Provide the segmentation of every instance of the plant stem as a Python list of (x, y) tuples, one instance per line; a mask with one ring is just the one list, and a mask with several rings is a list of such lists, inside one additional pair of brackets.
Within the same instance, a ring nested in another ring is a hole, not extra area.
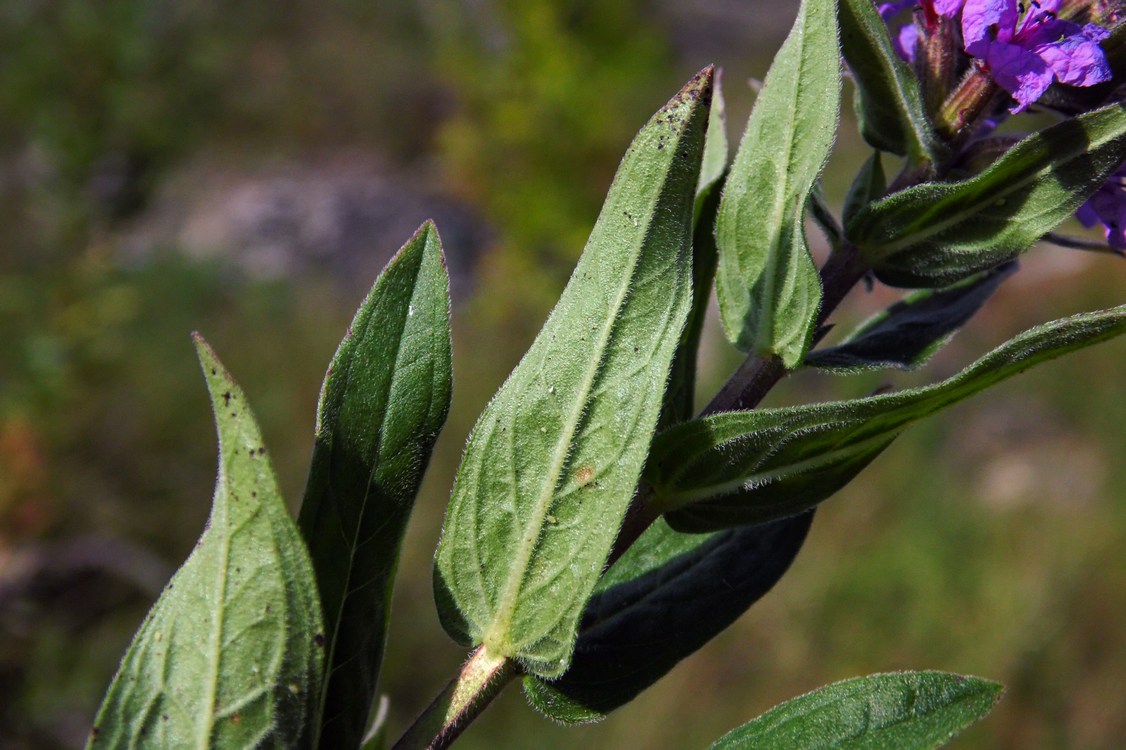
[[(788, 373), (780, 359), (772, 355), (749, 355), (719, 392), (703, 410), (701, 416), (722, 412), (754, 409), (772, 388)], [(864, 276), (867, 270), (859, 261), (857, 250), (851, 243), (845, 241), (833, 251), (820, 271), (822, 287), (822, 303), (815, 327), (821, 327), (847, 294)], [(659, 516), (651, 506), (649, 489), (643, 482), (628, 512), (607, 561), (607, 568), (618, 560), (625, 552)]]
[(477, 718), (507, 683), (517, 675), (518, 671), (514, 662), (504, 657), (497, 657), (487, 652), (484, 646), (479, 646), (471, 655), (460, 672), (432, 702), (394, 746), (392, 750), (442, 750), (450, 745), (472, 721)]
[[(479, 646), (472, 654), (458, 676), (452, 680), (394, 746), (392, 750), (442, 750), (448, 747), (518, 673), (516, 665), (508, 659), (487, 654), (484, 646)], [(776, 356), (750, 355), (703, 411), (702, 415), (726, 411), (755, 408), (765, 396), (788, 372)], [(863, 277), (866, 270), (859, 261), (856, 247), (844, 240), (830, 255), (820, 272), (822, 287), (822, 304), (815, 326), (821, 327), (847, 294)], [(613, 564), (659, 516), (649, 501), (651, 490), (642, 482), (631, 505), (608, 559), (608, 566)]]

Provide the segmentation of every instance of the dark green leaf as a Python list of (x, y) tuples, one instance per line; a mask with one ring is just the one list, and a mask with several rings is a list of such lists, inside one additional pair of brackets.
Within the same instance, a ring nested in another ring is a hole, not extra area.
[(195, 343), (210, 394), (218, 430), (220, 462), (211, 515), (198, 544), (148, 614), (125, 655), (96, 718), (89, 748), (308, 747), (310, 730), (323, 675), (322, 623), (311, 562), (281, 495), (258, 428), (244, 395), (201, 337)]
[(832, 3), (804, 0), (793, 28), (765, 78), (724, 188), (715, 230), (718, 252), (717, 293), (722, 322), (729, 339), (743, 351), (777, 355), (788, 368), (798, 365), (808, 349), (820, 302), (820, 280), (808, 250), (804, 230), (804, 215), (808, 197), (832, 147), (839, 113), (840, 69), (835, 8)]
[(1115, 104), (1060, 123), (1023, 139), (981, 174), (960, 182), (923, 184), (898, 192), (858, 213), (846, 232), (881, 280), (895, 286), (928, 287), (948, 285), (1016, 257), (1066, 219), (1126, 160), (1126, 105)]
[(384, 647), (393, 581), (403, 534), (434, 442), (444, 422), (451, 398), (451, 364), (448, 281), (437, 229), (428, 221), (392, 258), (356, 314), (331, 363), (321, 392), (313, 457), (299, 522), (310, 548), (325, 613), (328, 675), (321, 699), (320, 747), (354, 747), (360, 743), (375, 693)]
[(717, 414), (670, 428), (655, 439), (645, 475), (655, 491), (654, 507), (665, 511), (672, 527), (686, 531), (707, 531), (766, 521), (798, 513), (819, 503), (844, 486), (909, 424), (965, 399), (1034, 365), (1126, 332), (1126, 306), (1061, 319), (1020, 334), (953, 377), (933, 385), (892, 394), (850, 401)]
[(1017, 271), (1016, 260), (973, 278), (942, 290), (920, 290), (909, 295), (864, 323), (841, 344), (812, 352), (806, 358), (807, 365), (838, 372), (849, 373), (892, 367), (909, 370), (921, 365), (979, 310), (1005, 279)]
[(843, 237), (843, 232), (832, 212), (824, 193), (820, 182), (817, 182), (811, 191), (808, 202), (808, 207), (810, 216), (822, 231), (833, 249), (839, 247)]
[(595, 720), (632, 699), (731, 624), (778, 581), (791, 564), (806, 537), (813, 511), (766, 524), (706, 535), (677, 533), (661, 520), (648, 529), (604, 577), (585, 612), (571, 667), (559, 678), (549, 682), (533, 677), (525, 677), (525, 691), (532, 705), (553, 719), (569, 723)]
[(851, 185), (845, 199), (842, 212), (842, 221), (847, 226), (861, 209), (884, 195), (887, 188), (886, 179), (879, 150), (874, 153), (864, 164)]
[(977, 677), (929, 671), (881, 674), (847, 680), (818, 689), (782, 704), (725, 736), (712, 745), (710, 750), (825, 750), (840, 748), (852, 750), (928, 750), (942, 746), (963, 730), (988, 714), (1001, 696), (1002, 685)]
[(880, 17), (872, 0), (840, 0), (841, 49), (857, 88), (857, 109), (863, 137), (874, 148), (906, 156), (914, 163), (938, 162), (939, 146), (925, 109), (918, 80), (912, 70), (902, 61), (894, 50), (886, 25)]
[(435, 589), (443, 625), (456, 638), (483, 644), (488, 655), (517, 658), (532, 673), (553, 677), (564, 671), (570, 659), (582, 611), (598, 579), (634, 491), (660, 411), (671, 362), (691, 305), (691, 239), (693, 208), (712, 91), (712, 68), (707, 68), (686, 85), (640, 132), (623, 160), (582, 258), (545, 326), (525, 356), (481, 416), (469, 440), (453, 492), (436, 561)]

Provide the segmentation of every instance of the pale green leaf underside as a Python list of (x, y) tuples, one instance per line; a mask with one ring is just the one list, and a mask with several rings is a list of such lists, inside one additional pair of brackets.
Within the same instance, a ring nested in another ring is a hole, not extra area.
[(322, 389), (311, 467), (299, 523), (309, 544), (325, 613), (327, 678), (321, 698), (321, 747), (355, 747), (364, 733), (367, 715), (375, 697), (387, 630), (392, 589), (402, 538), (434, 443), (447, 415), (451, 394), (451, 356), (448, 281), (438, 233), (432, 222), (426, 222), (389, 262), (355, 316), (332, 361)]
[(806, 201), (832, 147), (839, 113), (840, 71), (835, 3), (805, 0), (790, 34), (766, 76), (726, 183), (717, 219), (716, 236), (719, 257), (717, 291), (722, 323), (729, 339), (743, 351), (778, 355), (789, 368), (798, 365), (808, 348), (820, 302), (820, 281), (806, 244), (803, 224)]
[(1018, 335), (955, 376), (930, 386), (858, 400), (718, 414), (670, 428), (655, 439), (645, 474), (656, 492), (655, 507), (672, 512), (668, 519), (674, 526), (707, 529), (764, 521), (797, 513), (823, 500), (846, 483), (908, 425), (967, 398), (1038, 363), (1114, 337), (1126, 331), (1126, 305), (1054, 321)]
[(300, 536), (283, 502), (258, 428), (242, 393), (203, 340), (197, 337), (197, 348), (214, 408), (220, 447), (219, 470), (210, 520), (198, 544), (148, 614), (125, 655), (95, 721), (89, 747), (207, 748), (212, 747), (305, 747), (309, 742), (307, 734), (322, 676), (322, 623), (311, 564)]
[(957, 734), (989, 713), (1001, 695), (1002, 685), (982, 678), (933, 671), (880, 674), (847, 680), (818, 689), (782, 704), (725, 736), (712, 745), (710, 750), (827, 750), (831, 749), (864, 750), (928, 750), (942, 746)]
[(712, 87), (711, 68), (698, 75), (642, 129), (624, 158), (580, 262), (543, 330), (480, 418), (468, 442), (454, 488), (436, 561), (435, 587), (443, 624), (456, 638), (484, 644), (491, 654), (517, 658), (532, 672), (549, 677), (561, 673), (568, 663), (582, 609), (598, 578), (637, 482), (658, 415), (672, 357), (691, 303), (691, 222)]
[(1066, 219), (1126, 160), (1126, 105), (1114, 104), (1060, 123), (1025, 138), (981, 174), (960, 182), (922, 184), (899, 192), (862, 210), (846, 229), (849, 237), (860, 249), (861, 255), (887, 283), (902, 286), (938, 286), (949, 284), (1012, 259)]

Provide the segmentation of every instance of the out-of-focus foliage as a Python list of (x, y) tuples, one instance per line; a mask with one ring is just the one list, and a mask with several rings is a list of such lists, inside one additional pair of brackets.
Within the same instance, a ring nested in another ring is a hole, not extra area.
[(635, 0), (611, 3), (502, 1), (495, 3), (433, 2), (427, 15), (439, 39), (438, 72), (451, 88), (457, 107), (439, 131), (439, 146), (450, 164), (449, 178), (460, 193), (481, 206), (489, 217), (503, 227), (499, 246), (484, 268), (486, 283), (519, 278), (521, 283), (507, 288), (518, 300), (484, 301), (486, 313), (502, 316), (529, 338), (538, 328), (537, 322), (511, 313), (522, 308), (546, 310), (558, 288), (558, 278), (568, 273), (582, 247), (625, 146), (653, 109), (654, 95), (669, 79), (679, 80), (652, 16), (652, 3)]

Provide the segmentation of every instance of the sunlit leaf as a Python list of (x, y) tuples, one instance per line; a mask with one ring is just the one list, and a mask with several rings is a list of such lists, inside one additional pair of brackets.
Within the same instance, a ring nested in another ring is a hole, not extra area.
[(989, 713), (1001, 696), (1002, 685), (977, 677), (929, 671), (880, 674), (847, 680), (818, 689), (782, 704), (725, 736), (712, 745), (710, 750), (826, 750), (844, 748), (851, 750), (930, 750), (944, 745), (957, 734)]
[(218, 429), (220, 464), (209, 523), (195, 548), (150, 611), (124, 657), (97, 716), (88, 747), (92, 748), (306, 747), (323, 674), (323, 629), (311, 563), (301, 538), (279, 492), (267, 452), (244, 395), (203, 340), (196, 337), (197, 350), (209, 390)]
[(808, 251), (803, 224), (807, 200), (832, 146), (838, 121), (841, 77), (835, 4), (804, 0), (790, 34), (772, 64), (756, 102), (724, 188), (716, 225), (718, 254), (717, 291), (722, 323), (730, 341), (744, 351), (779, 356), (788, 368), (799, 364), (809, 345), (820, 302), (820, 279)]
[(724, 101), (717, 71), (701, 170), (694, 204), (692, 266), (692, 306), (673, 360), (659, 424), (663, 427), (686, 420), (693, 415), (698, 351), (708, 304), (714, 280), (717, 260), (714, 231), (715, 221), (728, 158)]
[(887, 27), (871, 0), (840, 0), (841, 49), (857, 88), (857, 111), (863, 137), (874, 148), (906, 156), (915, 162), (937, 162), (940, 148), (925, 109), (918, 80), (914, 72), (895, 52)]
[(403, 534), (434, 442), (444, 422), (451, 398), (451, 358), (448, 281), (438, 233), (429, 221), (392, 258), (356, 314), (333, 359), (322, 388), (312, 462), (299, 522), (310, 547), (325, 615), (328, 677), (322, 694), (319, 745), (325, 747), (355, 747), (362, 736), (375, 693), (384, 648), (393, 581)]
[(598, 579), (635, 488), (659, 413), (670, 365), (691, 305), (691, 232), (694, 202), (712, 91), (712, 68), (707, 68), (686, 85), (640, 132), (623, 160), (582, 258), (545, 326), (525, 356), (481, 416), (470, 437), (455, 484), (436, 560), (435, 589), (443, 626), (459, 640), (482, 644), (492, 656), (518, 658), (530, 672), (546, 676), (560, 675), (569, 662), (582, 610)]
[(817, 505), (849, 482), (907, 426), (1040, 363), (1126, 332), (1126, 306), (1061, 319), (1019, 334), (955, 376), (933, 385), (859, 400), (716, 414), (671, 428), (656, 437), (645, 473), (656, 494), (654, 505), (665, 512), (672, 527), (686, 531), (706, 531), (762, 522), (795, 514)]

